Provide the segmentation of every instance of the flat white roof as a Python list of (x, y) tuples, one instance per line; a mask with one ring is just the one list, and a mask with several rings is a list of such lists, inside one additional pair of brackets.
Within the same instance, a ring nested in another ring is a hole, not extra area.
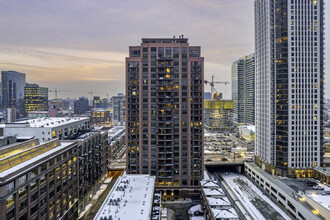
[(85, 120), (89, 120), (89, 117), (50, 117), (46, 118), (33, 119), (17, 122), (14, 124), (24, 124), (28, 123), (30, 126), (31, 127), (54, 127), (61, 126), (75, 122), (80, 122)]
[(105, 200), (94, 219), (95, 220), (127, 220), (143, 220), (150, 219), (152, 212), (153, 198), (155, 182), (155, 177), (148, 175), (130, 175), (124, 174), (118, 178), (118, 179)]

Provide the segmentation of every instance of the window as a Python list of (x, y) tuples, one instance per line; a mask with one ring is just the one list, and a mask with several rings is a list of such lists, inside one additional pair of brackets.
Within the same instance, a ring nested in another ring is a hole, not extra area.
[(11, 207), (14, 203), (15, 202), (14, 197), (13, 195), (9, 195), (11, 196), (7, 197), (6, 202), (6, 208), (7, 208)]
[(35, 201), (36, 199), (37, 201), (38, 196), (38, 192), (35, 192), (30, 198), (31, 203)]
[(19, 197), (20, 199), (26, 195), (27, 193), (27, 187), (22, 187), (24, 188), (20, 188), (18, 192), (19, 193)]
[(38, 168), (36, 168), (30, 171), (30, 178), (31, 178), (35, 177), (38, 173)]
[(11, 182), (6, 185), (6, 189), (7, 193), (8, 193), (14, 190), (15, 186), (14, 181)]
[(34, 181), (30, 183), (30, 189), (32, 190), (36, 188), (37, 187), (37, 183), (38, 182)]
[(14, 218), (15, 216), (15, 208), (13, 209), (6, 214), (6, 220), (10, 220)]
[(26, 199), (20, 203), (19, 210), (20, 211), (25, 210), (23, 209), (27, 208), (27, 199)]
[(32, 215), (36, 213), (38, 209), (38, 204), (35, 205), (35, 206), (31, 208), (31, 212), (30, 215)]

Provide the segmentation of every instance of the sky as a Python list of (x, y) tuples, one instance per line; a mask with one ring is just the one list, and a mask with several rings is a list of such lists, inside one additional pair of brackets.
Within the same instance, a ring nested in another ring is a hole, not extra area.
[[(112, 96), (125, 91), (125, 59), (128, 55), (128, 46), (140, 45), (142, 37), (170, 37), (182, 35), (188, 38), (190, 45), (202, 46), (202, 54), (205, 58), (205, 79), (210, 80), (213, 73), (218, 81), (231, 81), (231, 66), (233, 62), (243, 56), (248, 55), (254, 52), (254, 15), (253, 0), (169, 0), (165, 1), (157, 0), (58, 0), (54, 1), (42, 0), (0, 0), (0, 71), (13, 70), (26, 73), (28, 82), (55, 89), (62, 90), (57, 96), (64, 98), (85, 96), (91, 98), (87, 91), (93, 91), (95, 95), (103, 97)], [(216, 90), (224, 94), (224, 98), (231, 98), (231, 85), (217, 85)], [(327, 78), (329, 78), (330, 60), (330, 40), (326, 40), (326, 64)], [(330, 14), (330, 4), (326, 4), (326, 14)], [(326, 20), (326, 30), (330, 30), (330, 21)], [(325, 95), (330, 98), (330, 89)], [(210, 91), (210, 87), (206, 86), (206, 91)], [(54, 99), (54, 92), (49, 96)]]

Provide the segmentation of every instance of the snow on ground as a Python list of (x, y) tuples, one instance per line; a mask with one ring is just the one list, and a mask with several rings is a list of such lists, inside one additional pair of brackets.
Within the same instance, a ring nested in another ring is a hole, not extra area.
[(319, 204), (323, 206), (325, 208), (330, 211), (330, 195), (327, 194), (323, 192), (323, 196), (322, 193), (318, 193), (312, 192), (313, 193), (307, 192), (306, 191), (306, 195), (310, 198), (315, 201)]
[[(224, 180), (229, 186), (234, 193), (243, 204), (251, 216), (255, 219), (262, 220), (266, 220), (266, 219), (252, 202), (258, 197), (262, 199), (263, 201), (267, 203), (273, 208), (285, 219), (291, 219), (275, 204), (265, 195), (252, 183), (249, 179), (242, 175), (238, 175), (233, 173), (228, 173), (228, 175), (221, 175)], [(243, 189), (242, 187), (242, 183), (247, 185), (247, 187)]]
[(188, 210), (189, 215), (190, 214), (194, 214), (197, 210), (198, 211), (202, 213), (203, 212), (200, 204), (193, 206)]
[(204, 220), (206, 219), (202, 216), (194, 216), (189, 218), (191, 219), (189, 220)]
[(112, 177), (108, 178), (103, 182), (106, 184), (110, 183), (112, 179)]

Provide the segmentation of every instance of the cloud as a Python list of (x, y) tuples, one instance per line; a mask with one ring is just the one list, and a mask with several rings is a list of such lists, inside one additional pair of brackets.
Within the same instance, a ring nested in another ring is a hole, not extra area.
[[(155, 0), (136, 1), (132, 0), (121, 1), (117, 0), (100, 0), (96, 1), (80, 0), (61, 0), (55, 1), (33, 0), (12, 1), (0, 0), (1, 5), (0, 10), (0, 52), (1, 70), (12, 69), (28, 73), (27, 79), (53, 86), (54, 82), (64, 84), (66, 80), (76, 83), (70, 85), (78, 90), (85, 88), (80, 83), (91, 88), (108, 90), (105, 82), (109, 82), (110, 87), (124, 91), (125, 58), (128, 54), (128, 45), (139, 45), (142, 37), (170, 37), (183, 34), (188, 37), (191, 45), (202, 45), (202, 54), (205, 58), (205, 74), (208, 78), (211, 73), (215, 73), (218, 80), (230, 80), (230, 71), (232, 62), (243, 56), (254, 53), (254, 0), (169, 0), (165, 1)], [(330, 58), (329, 41), (326, 41), (327, 45), (326, 55), (327, 67), (330, 66)], [(326, 22), (326, 28), (330, 30), (330, 22)], [(330, 4), (326, 4), (326, 12), (329, 11)], [(116, 82), (116, 86), (110, 85), (111, 82)], [(83, 84), (86, 80), (90, 84)], [(113, 89), (113, 93), (117, 92)], [(330, 94), (330, 90), (326, 93)]]

